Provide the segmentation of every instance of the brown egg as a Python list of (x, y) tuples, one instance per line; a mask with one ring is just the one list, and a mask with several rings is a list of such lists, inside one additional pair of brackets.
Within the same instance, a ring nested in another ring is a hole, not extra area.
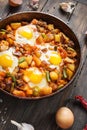
[(56, 116), (56, 122), (58, 126), (64, 129), (70, 128), (73, 124), (74, 122), (74, 115), (70, 109), (66, 107), (62, 107), (57, 111)]
[(10, 7), (11, 6), (15, 7), (21, 5), (23, 2), (23, 0), (9, 0)]

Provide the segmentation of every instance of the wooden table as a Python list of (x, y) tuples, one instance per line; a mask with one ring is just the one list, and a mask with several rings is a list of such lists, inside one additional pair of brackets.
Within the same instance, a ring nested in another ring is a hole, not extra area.
[[(71, 98), (72, 98), (76, 95), (81, 95), (85, 97), (87, 100), (87, 44), (87, 40), (84, 33), (87, 29), (87, 4), (86, 0), (81, 0), (84, 2), (80, 4), (79, 0), (73, 2), (77, 3), (76, 4), (75, 9), (72, 15), (69, 18), (67, 14), (63, 13), (59, 10), (59, 6), (58, 4), (62, 1), (60, 0), (40, 0), (39, 10), (36, 10), (41, 12), (41, 11), (49, 13), (54, 15), (60, 18), (66, 22), (73, 31), (74, 31), (78, 38), (81, 46), (82, 54), (82, 61), (80, 70), (76, 78), (70, 87), (52, 97), (41, 100), (33, 101), (28, 101), (16, 99), (4, 94), (5, 93), (0, 92), (0, 130), (17, 130), (17, 128), (9, 122), (11, 121), (9, 120), (14, 120), (18, 122), (24, 122), (32, 124), (35, 128), (35, 130), (62, 130), (56, 125), (55, 118), (55, 114), (58, 108), (64, 105), (66, 99)], [(73, 125), (69, 130), (82, 130), (87, 122), (87, 111), (83, 109), (81, 105), (73, 103), (67, 103), (67, 105), (73, 112), (75, 117), (75, 121)], [(14, 13), (22, 11), (28, 11), (32, 10), (29, 5), (29, 0), (24, 0), (24, 2), (22, 5), (22, 6), (15, 8), (10, 7), (8, 3), (8, 0), (0, 0), (0, 17), (3, 18)], [(66, 0), (61, 0), (64, 1), (68, 1)], [(85, 1), (86, 3), (85, 5), (84, 3)], [(74, 0), (70, 0), (72, 1)]]

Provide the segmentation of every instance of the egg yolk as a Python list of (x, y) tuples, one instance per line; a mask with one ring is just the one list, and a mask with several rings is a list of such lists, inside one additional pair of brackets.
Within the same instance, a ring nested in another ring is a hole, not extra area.
[(31, 39), (33, 36), (32, 30), (28, 28), (22, 28), (17, 32), (23, 37), (29, 39)]
[(8, 55), (8, 54), (4, 54), (0, 56), (0, 66), (7, 68), (5, 67), (11, 67), (13, 62), (13, 61), (11, 57), (11, 56)]
[(62, 60), (59, 54), (55, 52), (53, 53), (52, 53), (49, 59), (49, 62), (54, 65), (56, 65), (60, 64)]
[(24, 75), (28, 78), (30, 82), (37, 84), (40, 83), (43, 77), (43, 74), (36, 68), (32, 69), (27, 69), (24, 73)]

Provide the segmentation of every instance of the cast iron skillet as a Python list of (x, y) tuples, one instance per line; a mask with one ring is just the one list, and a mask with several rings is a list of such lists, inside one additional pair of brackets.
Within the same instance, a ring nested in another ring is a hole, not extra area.
[(37, 19), (41, 19), (47, 22), (48, 23), (54, 24), (55, 27), (58, 28), (72, 40), (75, 44), (75, 48), (78, 54), (77, 58), (78, 60), (78, 64), (77, 69), (74, 75), (70, 81), (62, 88), (53, 93), (52, 94), (41, 97), (18, 97), (11, 94), (4, 90), (0, 89), (1, 91), (11, 96), (21, 99), (26, 99), (30, 100), (31, 99), (35, 100), (37, 99), (41, 99), (52, 96), (56, 94), (59, 94), (59, 92), (65, 89), (65, 88), (70, 86), (70, 85), (77, 75), (78, 72), (81, 64), (81, 48), (77, 38), (73, 31), (66, 25), (68, 24), (65, 24), (62, 20), (57, 17), (54, 16), (50, 14), (39, 12), (32, 11), (30, 12), (23, 12), (14, 14), (0, 21), (0, 28), (3, 28), (8, 24), (12, 22), (28, 21), (30, 21), (35, 18)]

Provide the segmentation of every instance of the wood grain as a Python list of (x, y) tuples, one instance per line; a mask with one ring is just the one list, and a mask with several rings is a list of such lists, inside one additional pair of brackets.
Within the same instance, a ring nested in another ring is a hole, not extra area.
[[(87, 52), (87, 39), (85, 39), (85, 37), (84, 33), (87, 29), (87, 14), (86, 16), (87, 10), (87, 5), (80, 3), (76, 1), (76, 5), (75, 9), (73, 13), (70, 17), (70, 19), (67, 18), (69, 18), (68, 14), (63, 13), (59, 8), (59, 3), (62, 1), (60, 0), (40, 0), (40, 2), (39, 9), (36, 11), (41, 11), (49, 13), (55, 15), (55, 16), (60, 18), (68, 24), (70, 28), (74, 31), (78, 38), (79, 39), (82, 51), (82, 64), (79, 72), (76, 78), (72, 84), (67, 88), (63, 91), (56, 95), (42, 100), (32, 101), (28, 101), (16, 99), (4, 94), (5, 93), (0, 92), (0, 130), (17, 130), (17, 128), (13, 125), (10, 122), (11, 119), (15, 120), (18, 122), (24, 122), (32, 124), (35, 128), (35, 130), (62, 130), (56, 125), (55, 118), (55, 114), (58, 108), (64, 105), (66, 100), (69, 98), (73, 98), (74, 96), (78, 94), (82, 95), (87, 99)], [(71, 103), (67, 103), (66, 105), (71, 108), (71, 109), (74, 113), (75, 117), (75, 120), (74, 125), (68, 130), (82, 130), (85, 125), (87, 122), (87, 113), (79, 104)], [(9, 0), (0, 0), (0, 17), (4, 18), (5, 17), (14, 13), (18, 12), (27, 11), (31, 11), (32, 9), (29, 5), (29, 0), (25, 0), (21, 6), (17, 8), (13, 8), (9, 6), (8, 1)], [(69, 0), (62, 0), (67, 2)], [(71, 0), (72, 2), (74, 1), (72, 0)]]

